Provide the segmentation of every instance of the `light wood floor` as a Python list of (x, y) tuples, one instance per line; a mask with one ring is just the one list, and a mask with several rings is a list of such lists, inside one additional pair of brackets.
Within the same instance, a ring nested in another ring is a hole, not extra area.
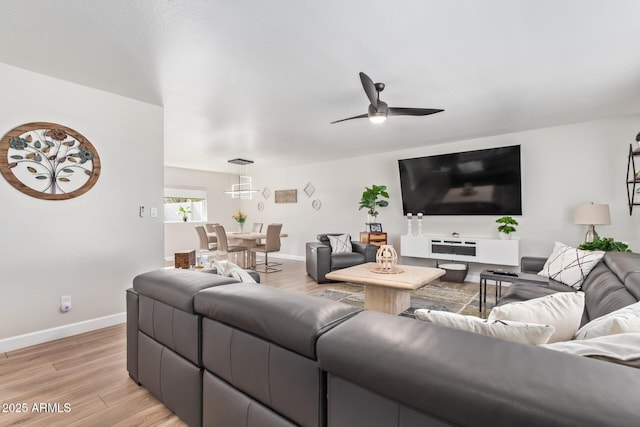
[[(126, 330), (123, 324), (6, 353), (0, 354), (0, 426), (168, 426), (184, 426), (182, 422), (142, 387), (137, 386), (128, 376), (126, 369)], [(281, 272), (261, 274), (261, 283), (306, 294), (319, 294), (330, 285), (319, 285), (306, 274), (304, 261), (281, 260), (285, 262)], [(51, 404), (42, 411), (36, 411), (47, 403)], [(15, 412), (19, 409), (26, 409), (26, 412)]]

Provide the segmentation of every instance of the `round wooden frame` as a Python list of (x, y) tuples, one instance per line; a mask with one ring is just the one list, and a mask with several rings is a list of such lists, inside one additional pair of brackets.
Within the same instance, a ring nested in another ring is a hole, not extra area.
[[(84, 136), (72, 129), (66, 126), (54, 123), (42, 122), (34, 122), (18, 126), (8, 132), (0, 141), (0, 171), (7, 181), (14, 187), (20, 191), (30, 196), (46, 200), (66, 200), (77, 197), (85, 193), (93, 187), (97, 181), (101, 170), (101, 165), (97, 150)], [(60, 193), (55, 194), (39, 191), (23, 183), (10, 169), (16, 166), (16, 162), (10, 163), (8, 155), (10, 147), (9, 143), (12, 137), (19, 137), (28, 132), (42, 130), (55, 130), (57, 129), (63, 130), (69, 136), (77, 140), (84, 149), (90, 151), (94, 157), (91, 158), (92, 166), (91, 172), (87, 172), (89, 179), (80, 187), (70, 192)]]

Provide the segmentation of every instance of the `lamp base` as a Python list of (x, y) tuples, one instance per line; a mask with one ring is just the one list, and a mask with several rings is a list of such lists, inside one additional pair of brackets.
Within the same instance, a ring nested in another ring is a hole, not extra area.
[(593, 225), (589, 225), (588, 228), (587, 232), (585, 235), (585, 242), (589, 243), (594, 241), (594, 237), (598, 237), (598, 235), (595, 229), (595, 226)]

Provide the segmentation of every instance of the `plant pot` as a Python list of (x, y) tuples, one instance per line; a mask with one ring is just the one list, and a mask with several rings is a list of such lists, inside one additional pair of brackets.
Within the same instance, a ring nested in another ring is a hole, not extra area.
[(238, 222), (239, 230), (240, 233), (243, 233), (244, 226), (244, 222)]
[(503, 232), (499, 232), (499, 238), (502, 240), (510, 240), (511, 238), (511, 233), (508, 234)]
[(183, 222), (187, 222), (188, 218), (187, 217), (183, 217)]

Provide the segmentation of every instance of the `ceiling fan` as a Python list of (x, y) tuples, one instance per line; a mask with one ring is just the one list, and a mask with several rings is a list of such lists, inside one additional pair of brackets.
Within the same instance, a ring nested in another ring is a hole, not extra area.
[(372, 79), (364, 73), (360, 71), (359, 75), (365, 92), (370, 102), (368, 109), (368, 113), (363, 114), (331, 122), (333, 124), (349, 120), (368, 117), (371, 122), (376, 123), (381, 123), (385, 121), (388, 115), (395, 116), (403, 115), (414, 116), (423, 116), (438, 113), (444, 111), (443, 109), (412, 108), (398, 107), (388, 107), (387, 103), (380, 100), (380, 93), (385, 87), (385, 83), (374, 83)]

